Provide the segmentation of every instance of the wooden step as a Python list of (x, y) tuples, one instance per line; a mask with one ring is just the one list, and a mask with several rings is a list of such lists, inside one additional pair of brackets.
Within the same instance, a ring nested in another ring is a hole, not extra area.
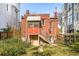
[(39, 35), (39, 37), (40, 37), (46, 42), (49, 44), (51, 44), (51, 42), (47, 40), (48, 39), (43, 36), (43, 35)]

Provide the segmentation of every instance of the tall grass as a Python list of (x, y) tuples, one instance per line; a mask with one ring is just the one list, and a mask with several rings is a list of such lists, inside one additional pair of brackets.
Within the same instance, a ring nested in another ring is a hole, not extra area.
[(16, 56), (21, 55), (26, 53), (25, 47), (26, 49), (26, 43), (23, 43), (20, 39), (12, 38), (13, 39), (8, 39), (0, 41), (0, 55), (5, 56)]

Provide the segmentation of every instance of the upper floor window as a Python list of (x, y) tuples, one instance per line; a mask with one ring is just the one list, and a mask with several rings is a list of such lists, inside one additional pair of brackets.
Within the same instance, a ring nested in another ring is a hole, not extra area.
[(8, 10), (8, 3), (7, 5), (7, 12)]
[(72, 15), (68, 17), (68, 19), (67, 24), (70, 25), (72, 24)]
[(67, 5), (69, 12), (72, 8), (72, 4), (69, 4)]
[(44, 19), (42, 19), (42, 25), (44, 25)]
[(38, 22), (28, 22), (28, 26), (29, 28), (32, 27), (39, 27), (40, 25), (40, 23)]
[(76, 17), (77, 21), (79, 16), (78, 15), (78, 12)]
[(74, 4), (77, 5), (77, 3)]
[(39, 23), (35, 23), (34, 26), (35, 27), (39, 27)]
[(30, 23), (28, 25), (29, 29), (31, 27), (33, 27), (33, 25), (34, 24)]
[(75, 12), (74, 17), (75, 17), (75, 21), (77, 21), (79, 18), (79, 13), (77, 12)]

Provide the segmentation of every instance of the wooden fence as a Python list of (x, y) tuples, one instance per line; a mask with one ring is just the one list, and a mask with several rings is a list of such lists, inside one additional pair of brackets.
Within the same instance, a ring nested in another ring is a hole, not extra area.
[(0, 39), (2, 39), (11, 38), (12, 36), (12, 32), (0, 32)]
[(67, 45), (69, 45), (77, 41), (79, 41), (79, 34), (68, 33), (62, 36), (64, 36), (64, 43)]

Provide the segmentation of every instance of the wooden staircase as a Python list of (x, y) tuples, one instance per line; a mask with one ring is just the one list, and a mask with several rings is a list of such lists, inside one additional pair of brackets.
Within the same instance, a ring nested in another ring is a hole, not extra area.
[(52, 44), (48, 39), (43, 36), (44, 35), (39, 34), (39, 37), (43, 39), (42, 40), (48, 43), (48, 44)]

